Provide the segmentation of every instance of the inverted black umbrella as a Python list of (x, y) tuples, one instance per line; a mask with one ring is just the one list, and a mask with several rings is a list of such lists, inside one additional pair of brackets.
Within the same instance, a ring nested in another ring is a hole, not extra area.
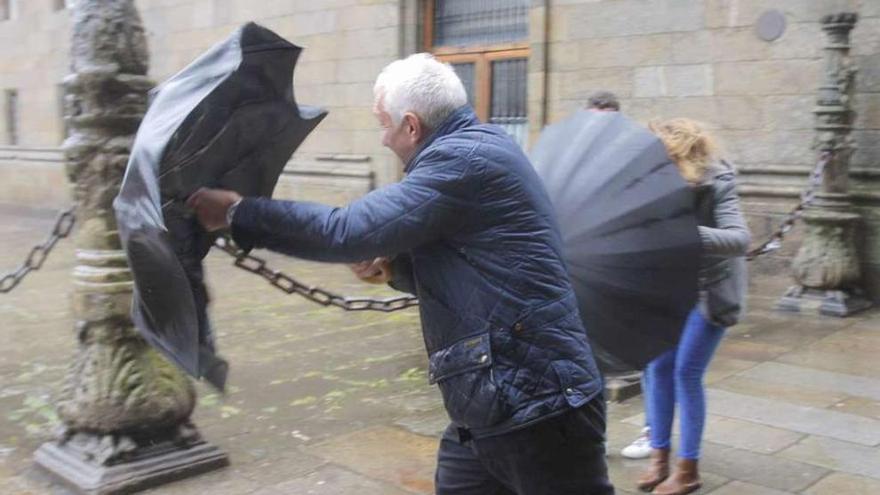
[(296, 105), (293, 93), (293, 72), (301, 49), (269, 30), (250, 22), (150, 93), (152, 102), (138, 131), (119, 195), (114, 202), (119, 231), (135, 280), (132, 318), (144, 338), (194, 377), (201, 377), (223, 390), (229, 365), (215, 354), (213, 335), (206, 311), (207, 298), (201, 262), (217, 236), (206, 232), (184, 206), (185, 199), (200, 187), (232, 189), (246, 196), (270, 196), (284, 167), (294, 151), (327, 113), (322, 109)]
[(532, 160), (554, 203), (564, 242), (564, 254), (579, 301), (580, 311), (590, 338), (596, 347), (632, 367), (641, 369), (652, 359), (677, 344), (686, 317), (697, 301), (697, 278), (700, 250), (693, 193), (670, 160), (661, 141), (646, 129), (618, 112), (580, 111), (565, 120), (546, 129), (532, 150)]

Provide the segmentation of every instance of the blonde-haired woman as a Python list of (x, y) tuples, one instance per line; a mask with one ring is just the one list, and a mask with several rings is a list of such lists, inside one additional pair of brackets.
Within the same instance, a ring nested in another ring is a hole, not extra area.
[[(663, 142), (682, 175), (696, 190), (699, 231), (703, 252), (700, 270), (700, 302), (688, 317), (678, 346), (650, 363), (646, 371), (646, 414), (650, 428), (651, 464), (637, 482), (641, 490), (659, 495), (684, 495), (697, 490), (701, 485), (698, 469), (701, 441), (706, 415), (703, 376), (726, 328), (736, 323), (742, 310), (745, 291), (745, 256), (750, 240), (750, 235), (745, 223), (735, 188), (734, 173), (731, 166), (719, 158), (715, 141), (699, 123), (688, 119), (678, 118), (665, 121), (652, 122), (649, 127)], [(679, 409), (681, 434), (677, 464), (670, 474), (670, 439), (676, 403)]]

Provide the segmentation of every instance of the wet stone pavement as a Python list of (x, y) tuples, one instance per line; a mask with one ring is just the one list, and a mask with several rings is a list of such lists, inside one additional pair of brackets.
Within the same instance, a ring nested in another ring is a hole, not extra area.
[[(231, 467), (155, 489), (144, 493), (233, 495), (316, 494), (398, 495), (431, 493), (437, 434), (446, 424), (439, 395), (427, 382), (417, 313), (414, 309), (396, 313), (346, 313), (283, 294), (252, 275), (233, 268), (227, 255), (215, 251), (206, 260), (213, 301), (210, 309), (222, 354), (231, 361), (230, 390), (224, 398), (199, 384), (199, 405), (193, 418), (205, 438), (229, 452)], [(719, 495), (769, 495), (791, 493), (828, 495), (880, 493), (880, 312), (843, 320), (805, 316), (783, 316), (769, 310), (782, 285), (753, 296), (747, 321), (730, 330), (707, 376), (710, 408), (703, 459), (705, 487), (697, 493)], [(66, 494), (33, 468), (32, 453), (58, 426), (51, 399), (75, 349), (75, 339), (69, 304), (73, 258), (72, 242), (63, 241), (40, 271), (32, 274), (13, 292), (0, 297), (0, 494)], [(635, 493), (634, 480), (645, 462), (625, 460), (616, 453), (639, 433), (643, 419), (641, 399), (637, 398), (609, 406), (609, 465), (619, 494)], [(0, 206), (0, 273), (19, 263), (31, 245), (41, 240), (54, 219), (50, 212)], [(277, 265), (307, 282), (352, 295), (394, 295), (390, 290), (362, 285), (343, 267), (270, 257)]]

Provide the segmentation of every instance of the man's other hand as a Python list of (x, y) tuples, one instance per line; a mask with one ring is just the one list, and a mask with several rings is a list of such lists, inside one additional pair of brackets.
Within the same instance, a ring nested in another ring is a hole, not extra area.
[(384, 257), (380, 257), (370, 261), (365, 261), (349, 265), (349, 267), (356, 276), (361, 280), (369, 283), (378, 284), (385, 284), (389, 282), (391, 278), (391, 267), (390, 260)]
[(227, 209), (242, 197), (234, 191), (216, 189), (200, 188), (187, 199), (186, 206), (192, 209), (195, 213), (198, 220), (208, 232), (224, 229), (229, 227), (226, 219)]

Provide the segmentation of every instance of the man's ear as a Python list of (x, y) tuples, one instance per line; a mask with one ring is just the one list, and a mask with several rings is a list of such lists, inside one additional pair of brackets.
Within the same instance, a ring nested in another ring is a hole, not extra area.
[(406, 134), (415, 142), (420, 142), (424, 136), (425, 128), (418, 117), (414, 113), (408, 112), (404, 114), (403, 118)]

